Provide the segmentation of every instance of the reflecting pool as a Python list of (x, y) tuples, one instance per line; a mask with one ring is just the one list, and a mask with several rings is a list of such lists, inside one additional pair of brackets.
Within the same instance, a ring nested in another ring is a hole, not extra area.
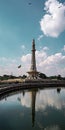
[(59, 89), (53, 88), (54, 89), (49, 88), (51, 89), (34, 89), (26, 91), (25, 90), (23, 91), (18, 92), (6, 95), (3, 96), (5, 97), (0, 97), (0, 130), (31, 130), (35, 129), (33, 130), (65, 130), (65, 89), (63, 88)]

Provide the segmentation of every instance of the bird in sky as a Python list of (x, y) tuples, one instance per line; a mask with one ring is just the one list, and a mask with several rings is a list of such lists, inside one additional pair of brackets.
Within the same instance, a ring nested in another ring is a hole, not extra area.
[(30, 2), (27, 4), (31, 5), (33, 3)]

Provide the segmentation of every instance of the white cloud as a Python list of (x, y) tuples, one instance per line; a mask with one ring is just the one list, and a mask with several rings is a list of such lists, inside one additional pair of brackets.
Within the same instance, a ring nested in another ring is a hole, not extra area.
[(61, 54), (63, 53), (56, 53), (56, 54), (48, 56), (47, 57), (46, 59), (40, 62), (39, 66), (41, 69), (41, 71), (44, 70), (42, 71), (48, 75), (55, 75), (62, 74), (60, 75), (65, 76), (64, 72), (65, 74), (65, 70), (63, 73), (63, 71), (65, 67), (65, 56), (63, 55)]
[(43, 37), (43, 35), (39, 35), (38, 40), (39, 42)]
[(64, 44), (63, 51), (65, 51), (65, 46)]
[(46, 45), (43, 49), (44, 51), (49, 50), (49, 49)]
[(25, 50), (23, 49), (25, 49), (25, 45), (21, 45), (21, 49)]
[(65, 29), (65, 4), (63, 3), (61, 3), (57, 0), (48, 0), (45, 2), (45, 6), (44, 9), (46, 12), (46, 13), (40, 21), (40, 24), (42, 32), (47, 36), (56, 37), (58, 37)]
[(25, 62), (29, 62), (30, 63), (31, 58), (31, 54), (26, 54), (28, 55), (23, 55), (21, 59), (21, 61), (25, 63)]
[(65, 63), (65, 56), (62, 55), (62, 53), (56, 53), (56, 54), (49, 56), (43, 61), (41, 62), (41, 66), (42, 64), (44, 65), (48, 64), (46, 65), (52, 65), (57, 64), (57, 65), (61, 63), (61, 64), (64, 63)]
[[(45, 47), (39, 51), (36, 51), (36, 60), (37, 70), (46, 74), (47, 76), (52, 75), (56, 75), (61, 74), (59, 75), (65, 76), (65, 55), (62, 55), (62, 53), (56, 53), (53, 55), (49, 55), (49, 57), (46, 50), (49, 48)], [(26, 54), (28, 55), (25, 55), (21, 57), (22, 65), (24, 68), (23, 72), (25, 72), (26, 70), (26, 72), (30, 69), (31, 61), (31, 54)]]

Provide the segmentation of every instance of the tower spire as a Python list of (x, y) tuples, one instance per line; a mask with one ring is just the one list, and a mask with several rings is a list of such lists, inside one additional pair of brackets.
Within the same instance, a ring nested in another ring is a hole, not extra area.
[(36, 64), (35, 53), (36, 49), (35, 48), (35, 40), (33, 38), (32, 45), (32, 51), (31, 49), (32, 53), (31, 62), (31, 66), (30, 70), (35, 71), (36, 71)]
[(35, 46), (35, 40), (33, 38), (32, 44), (31, 57), (31, 67), (29, 73), (28, 71), (29, 77), (35, 79), (33, 78), (37, 78), (38, 73), (36, 68), (36, 64), (35, 51), (36, 51)]

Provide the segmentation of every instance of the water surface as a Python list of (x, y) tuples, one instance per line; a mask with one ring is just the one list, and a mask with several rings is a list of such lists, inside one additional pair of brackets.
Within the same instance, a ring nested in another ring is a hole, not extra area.
[(7, 95), (4, 99), (0, 99), (0, 130), (31, 130), (35, 129), (33, 130), (65, 130), (65, 89), (63, 88), (61, 88), (61, 91), (57, 90), (56, 88), (52, 89), (51, 88), (49, 89), (44, 89), (40, 90), (40, 89), (25, 91), (25, 90), (14, 94), (7, 97)]

